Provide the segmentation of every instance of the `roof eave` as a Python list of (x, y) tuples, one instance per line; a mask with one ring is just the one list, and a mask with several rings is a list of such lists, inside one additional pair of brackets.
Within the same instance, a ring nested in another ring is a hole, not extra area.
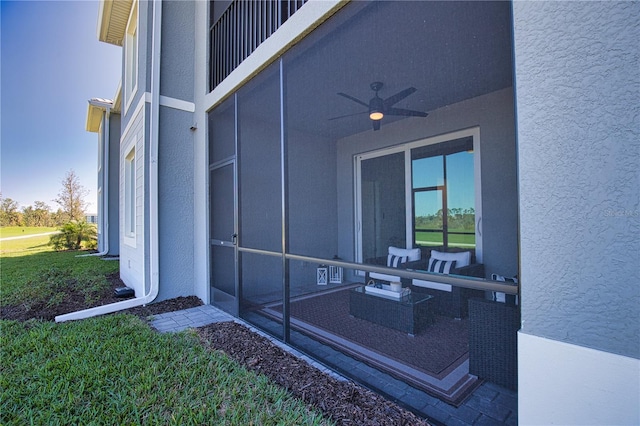
[(123, 45), (124, 36), (133, 1), (134, 0), (101, 0), (99, 4), (97, 35), (99, 41), (119, 46)]
[(101, 99), (97, 98), (89, 99), (89, 106), (87, 111), (86, 128), (87, 131), (96, 133), (99, 132), (102, 121), (102, 118), (107, 109), (111, 109), (113, 105), (113, 101), (109, 100)]

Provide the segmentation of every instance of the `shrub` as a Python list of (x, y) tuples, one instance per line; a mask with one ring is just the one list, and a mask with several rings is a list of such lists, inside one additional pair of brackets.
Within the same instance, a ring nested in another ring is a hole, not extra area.
[(66, 250), (78, 250), (82, 248), (84, 242), (84, 247), (91, 249), (97, 247), (97, 228), (95, 224), (91, 224), (84, 221), (71, 220), (59, 228), (60, 233), (51, 236), (49, 244), (57, 251)]

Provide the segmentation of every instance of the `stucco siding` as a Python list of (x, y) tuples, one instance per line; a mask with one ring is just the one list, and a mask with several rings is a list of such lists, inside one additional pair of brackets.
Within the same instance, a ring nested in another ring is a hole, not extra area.
[(565, 342), (636, 358), (640, 357), (640, 267), (640, 184), (640, 75), (639, 71), (640, 2), (514, 2), (515, 50), (521, 212), (522, 302), (523, 332)]
[(194, 295), (194, 208), (193, 187), (194, 172), (193, 135), (189, 129), (192, 118), (192, 113), (161, 107), (158, 158), (158, 180), (159, 260), (159, 290), (158, 301), (180, 296)]
[(119, 171), (120, 153), (121, 114), (110, 114), (110, 128), (109, 134), (110, 140), (109, 144), (108, 187), (108, 218), (107, 229), (109, 241), (108, 255), (119, 255), (119, 189), (120, 175)]
[(191, 102), (194, 100), (194, 67), (195, 63), (194, 54), (194, 43), (195, 32), (191, 30), (194, 25), (195, 2), (173, 1), (163, 1), (162, 35), (162, 53), (161, 70), (160, 93), (164, 96)]

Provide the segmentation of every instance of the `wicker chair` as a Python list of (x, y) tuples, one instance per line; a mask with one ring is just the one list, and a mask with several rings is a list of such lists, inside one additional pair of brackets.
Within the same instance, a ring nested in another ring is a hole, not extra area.
[[(411, 280), (411, 288), (413, 292), (430, 294), (434, 299), (432, 305), (433, 312), (437, 314), (459, 319), (468, 317), (468, 300), (471, 298), (484, 297), (484, 291), (445, 285), (433, 284), (426, 275), (425, 280)], [(463, 266), (457, 266), (449, 271), (449, 274), (454, 275), (484, 278), (485, 274), (484, 265), (476, 262), (475, 255), (475, 250), (470, 249), (452, 248), (445, 249), (441, 247), (432, 247), (430, 248), (422, 248), (423, 257), (420, 261), (414, 262), (407, 262), (406, 267), (410, 269), (421, 270), (427, 270), (430, 258), (433, 250), (454, 254), (455, 253), (470, 253), (470, 263)]]
[(475, 298), (468, 301), (469, 319), (469, 372), (481, 378), (513, 390), (517, 390), (517, 332), (520, 327), (520, 311), (519, 306), (496, 302), (489, 300)]

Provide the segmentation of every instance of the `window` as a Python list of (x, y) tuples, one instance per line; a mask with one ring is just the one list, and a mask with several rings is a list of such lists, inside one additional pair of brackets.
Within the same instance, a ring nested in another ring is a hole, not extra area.
[(136, 1), (131, 13), (127, 27), (124, 46), (125, 50), (125, 68), (124, 91), (124, 97), (126, 105), (129, 105), (137, 83), (138, 69), (138, 45), (137, 28), (138, 8)]
[(125, 191), (124, 208), (125, 236), (130, 237), (135, 236), (136, 226), (136, 209), (135, 205), (136, 197), (136, 182), (135, 159), (135, 148), (133, 148), (125, 158), (125, 174), (124, 179)]
[(475, 248), (475, 199), (473, 139), (469, 137), (414, 149), (412, 154), (413, 236), (414, 245), (427, 246), (458, 247)]

